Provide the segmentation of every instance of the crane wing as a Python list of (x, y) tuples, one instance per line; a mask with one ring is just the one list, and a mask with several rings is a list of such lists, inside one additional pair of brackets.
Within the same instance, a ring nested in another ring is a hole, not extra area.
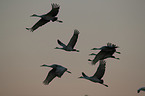
[(96, 72), (93, 76), (93, 78), (96, 78), (101, 79), (103, 76), (105, 72), (105, 70), (106, 66), (105, 68), (106, 64), (105, 60), (100, 60), (100, 62), (99, 67), (98, 67)]
[(107, 58), (111, 56), (116, 52), (116, 48), (113, 46), (117, 46), (111, 43), (107, 43), (107, 46), (103, 46), (101, 51), (105, 52), (106, 54), (104, 58)]
[(61, 77), (67, 69), (67, 68), (60, 66), (56, 68), (56, 75), (59, 77)]
[(48, 20), (40, 19), (31, 29), (32, 32), (43, 25), (50, 21), (51, 20)]
[(91, 61), (92, 65), (95, 65), (99, 60), (104, 59), (104, 57), (108, 54), (106, 53), (108, 52), (104, 51), (101, 50), (95, 57), (92, 61), (92, 63)]
[(67, 46), (58, 39), (57, 41), (59, 45), (63, 47), (64, 48)]
[(72, 48), (73, 49), (76, 43), (78, 38), (79, 32), (76, 28), (74, 31), (74, 33), (67, 46)]
[(55, 72), (56, 70), (57, 69), (52, 69), (48, 74), (46, 78), (43, 82), (43, 84), (48, 85), (56, 76)]
[(51, 4), (52, 8), (50, 12), (45, 15), (50, 16), (54, 17), (58, 14), (60, 6), (57, 4), (53, 4), (55, 3)]

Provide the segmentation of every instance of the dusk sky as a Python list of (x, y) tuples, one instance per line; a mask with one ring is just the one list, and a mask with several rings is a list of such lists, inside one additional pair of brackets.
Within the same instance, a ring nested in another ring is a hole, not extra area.
[[(0, 11), (1, 15), (0, 22), (1, 20), (0, 27), (0, 73), (0, 96), (82, 96), (86, 95), (91, 96), (145, 96), (145, 92), (137, 93), (137, 89), (141, 87), (145, 87), (145, 44), (145, 0), (0, 0)], [(81, 75), (82, 72), (84, 72), (89, 76), (93, 75), (96, 71), (99, 64), (93, 65), (87, 60), (95, 57), (88, 55), (93, 52), (97, 53), (100, 51), (95, 51), (89, 50), (95, 47), (101, 47), (107, 44), (109, 42), (117, 45), (121, 48), (116, 49), (122, 54), (113, 54), (121, 60), (111, 59), (106, 59), (106, 70), (105, 74), (103, 78), (105, 84), (109, 86), (108, 88), (100, 84), (91, 82), (87, 80), (83, 79), (78, 79)], [(30, 17), (33, 13), (41, 15), (46, 13), (51, 10), (51, 3), (56, 3), (60, 5), (60, 10), (57, 16), (64, 23), (51, 22), (39, 28), (33, 32), (26, 30), (26, 27), (31, 27), (40, 19), (36, 17)], [(60, 78), (56, 78), (48, 85), (44, 85), (43, 81), (47, 75), (51, 68), (39, 67), (43, 64), (59, 64), (66, 67), (73, 74), (66, 73)], [(80, 31), (78, 41), (75, 48), (80, 50), (80, 52), (67, 52), (63, 50), (55, 49), (53, 48), (57, 47), (61, 47), (57, 44), (57, 39), (59, 39), (66, 44), (68, 43), (73, 34), (75, 28)]]

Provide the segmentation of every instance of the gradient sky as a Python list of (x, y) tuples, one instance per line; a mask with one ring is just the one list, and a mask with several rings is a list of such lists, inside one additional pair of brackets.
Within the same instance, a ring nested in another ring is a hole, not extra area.
[[(0, 0), (0, 11), (1, 15), (0, 22), (0, 44), (1, 48), (0, 53), (0, 96), (83, 96), (86, 94), (90, 96), (144, 96), (145, 94), (144, 92), (137, 94), (137, 89), (141, 87), (145, 86), (145, 50), (145, 0)], [(100, 47), (107, 44), (107, 42), (111, 42), (121, 47), (116, 50), (121, 52), (121, 55), (115, 54), (116, 57), (120, 58), (120, 60), (111, 59), (107, 59), (106, 72), (103, 78), (105, 82), (109, 87), (107, 88), (99, 84), (90, 82), (90, 81), (77, 78), (81, 76), (81, 72), (85, 72), (89, 76), (93, 75), (98, 65), (93, 66), (88, 62), (88, 58), (92, 59), (94, 57), (87, 55), (93, 52), (98, 52), (89, 50), (94, 47)], [(63, 25), (57, 22), (51, 22), (47, 24), (33, 32), (30, 32), (24, 28), (30, 27), (36, 23), (40, 18), (31, 18), (30, 15), (35, 14), (42, 14), (46, 13), (51, 10), (51, 3), (58, 3), (60, 6), (60, 11), (58, 15), (59, 19), (64, 21)], [(45, 63), (46, 64), (60, 64), (68, 68), (72, 73), (72, 74), (65, 73), (60, 79), (56, 78), (47, 86), (42, 83), (51, 68), (41, 68), (40, 65)], [(78, 29), (80, 32), (79, 38), (75, 48), (80, 50), (80, 53), (74, 52), (68, 52), (61, 50), (57, 50), (53, 48), (59, 46), (55, 40), (59, 39), (67, 44), (73, 34), (74, 29)]]

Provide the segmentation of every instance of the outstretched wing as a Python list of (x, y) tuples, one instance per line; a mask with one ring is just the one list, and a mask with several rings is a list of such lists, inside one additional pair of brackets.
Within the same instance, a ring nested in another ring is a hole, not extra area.
[(53, 4), (55, 3), (51, 4), (52, 8), (50, 12), (45, 15), (50, 16), (54, 17), (58, 14), (60, 6), (57, 4)]
[(108, 54), (106, 53), (108, 52), (104, 51), (101, 50), (95, 57), (92, 61), (92, 63), (91, 61), (92, 65), (94, 65), (100, 60), (104, 59), (104, 57)]
[(55, 72), (56, 70), (57, 69), (52, 69), (48, 74), (46, 78), (43, 82), (43, 84), (48, 85), (56, 76)]
[(50, 21), (48, 20), (40, 19), (30, 30), (33, 32), (35, 30), (48, 22)]
[(59, 45), (63, 47), (64, 48), (67, 46), (58, 39), (57, 41)]
[(67, 68), (60, 66), (59, 65), (56, 69), (56, 75), (61, 78), (61, 77), (67, 69)]
[(93, 76), (93, 78), (96, 78), (101, 79), (103, 76), (105, 72), (105, 70), (106, 66), (105, 68), (106, 64), (105, 60), (100, 60), (100, 62), (99, 67), (98, 67), (96, 72)]
[(76, 28), (74, 31), (74, 33), (67, 46), (72, 48), (73, 49), (76, 43), (78, 38), (79, 32)]

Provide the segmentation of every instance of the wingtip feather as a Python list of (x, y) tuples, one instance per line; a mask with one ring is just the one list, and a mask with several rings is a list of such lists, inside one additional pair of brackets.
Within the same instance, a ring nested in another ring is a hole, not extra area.
[(107, 45), (108, 46), (118, 48), (120, 47), (112, 43), (108, 42)]
[(55, 3), (53, 3), (51, 4), (52, 8), (60, 8), (60, 5)]

